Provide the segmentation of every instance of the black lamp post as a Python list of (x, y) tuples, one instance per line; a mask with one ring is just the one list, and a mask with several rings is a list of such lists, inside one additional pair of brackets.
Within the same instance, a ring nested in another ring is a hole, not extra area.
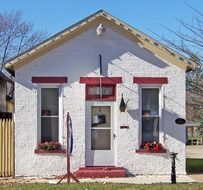
[(175, 163), (176, 165), (175, 160), (178, 153), (171, 152), (173, 153), (169, 154), (171, 155), (172, 162), (171, 163), (171, 182), (172, 184), (176, 184), (176, 170), (175, 167), (176, 169)]
[[(175, 160), (178, 153), (171, 152), (173, 153), (169, 154), (171, 155), (172, 162), (171, 163), (171, 182), (172, 184), (176, 184), (176, 164)], [(182, 118), (177, 118), (175, 121), (176, 124), (181, 125), (185, 124), (186, 120)]]

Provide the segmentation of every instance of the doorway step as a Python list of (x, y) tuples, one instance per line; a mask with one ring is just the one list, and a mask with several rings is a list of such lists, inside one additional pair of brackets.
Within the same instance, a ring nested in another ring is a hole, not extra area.
[(78, 178), (103, 178), (107, 177), (112, 178), (126, 177), (126, 173), (124, 168), (123, 167), (107, 166), (91, 166), (87, 167), (82, 167), (78, 169), (75, 173), (75, 176)]

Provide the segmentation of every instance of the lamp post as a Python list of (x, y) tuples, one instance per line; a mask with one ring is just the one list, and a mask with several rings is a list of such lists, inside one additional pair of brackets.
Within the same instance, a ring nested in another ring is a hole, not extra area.
[[(171, 182), (172, 184), (176, 184), (176, 164), (175, 160), (178, 153), (171, 152), (173, 153), (169, 154), (171, 155), (172, 162), (171, 163)], [(186, 120), (182, 118), (177, 118), (175, 121), (175, 122), (177, 125), (181, 125), (185, 124)]]
[(175, 160), (178, 153), (171, 152), (173, 153), (169, 154), (171, 155), (172, 162), (171, 163), (171, 182), (172, 184), (176, 184), (176, 168), (175, 163), (176, 165)]

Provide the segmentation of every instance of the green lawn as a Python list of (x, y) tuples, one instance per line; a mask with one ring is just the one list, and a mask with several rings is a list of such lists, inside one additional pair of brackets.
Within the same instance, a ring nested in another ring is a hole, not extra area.
[(22, 190), (131, 190), (135, 189), (142, 190), (198, 190), (203, 189), (203, 184), (163, 184), (145, 185), (139, 185), (119, 184), (80, 184), (82, 185), (73, 184), (69, 185), (65, 184), (56, 185), (44, 184), (10, 184), (8, 185), (0, 185), (0, 189)]
[(186, 169), (188, 173), (203, 173), (203, 159), (191, 159), (187, 158), (186, 161)]
[[(14, 184), (0, 184), (0, 190), (4, 189), (19, 190), (68, 190), (119, 190), (131, 190), (135, 189), (142, 190), (199, 190), (203, 190), (203, 183), (195, 184), (161, 184), (145, 185), (141, 185), (121, 184), (92, 184), (83, 184), (79, 185), (75, 184), (68, 185), (66, 184), (55, 185), (47, 184), (18, 184), (12, 183)], [(192, 173), (203, 173), (203, 159), (187, 159), (186, 162), (187, 168), (187, 172)]]

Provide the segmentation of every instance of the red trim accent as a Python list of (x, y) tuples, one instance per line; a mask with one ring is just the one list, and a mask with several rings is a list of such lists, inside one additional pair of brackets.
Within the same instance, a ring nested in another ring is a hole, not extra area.
[(63, 149), (61, 150), (49, 150), (39, 149), (35, 149), (36, 150), (33, 152), (38, 153), (42, 154), (40, 153), (45, 154), (50, 154), (57, 153), (61, 153), (65, 154), (66, 152), (67, 151)]
[(122, 77), (80, 77), (80, 83), (91, 84), (95, 84), (93, 85), (98, 84), (100, 84), (101, 81), (101, 84), (113, 84), (122, 83)]
[(105, 97), (100, 98), (92, 96), (90, 97), (86, 97), (87, 102), (88, 101), (92, 101), (90, 100), (94, 101), (92, 100), (97, 101), (116, 101), (116, 98), (114, 97), (109, 97), (103, 98)]
[(166, 153), (166, 149), (158, 150), (151, 150), (143, 149), (140, 149), (136, 150), (136, 153)]
[(166, 77), (134, 77), (133, 79), (133, 83), (144, 84), (167, 84), (168, 82), (168, 78)]
[(122, 167), (113, 167), (105, 166), (99, 167), (95, 166), (97, 167), (86, 167), (80, 168), (75, 172), (76, 176), (76, 177), (81, 178), (103, 178), (107, 177), (112, 178), (122, 177), (126, 177), (126, 173), (124, 168)]
[(125, 169), (123, 167), (119, 167), (115, 166), (111, 165), (113, 166), (90, 166), (80, 167), (79, 170), (88, 170), (86, 169), (95, 170), (118, 170)]
[(99, 86), (98, 84), (94, 85), (96, 84), (89, 84), (87, 85), (86, 86), (86, 100), (90, 100), (103, 101), (115, 101), (116, 99), (116, 85), (114, 84), (102, 84), (103, 87), (108, 86), (114, 87), (113, 88), (113, 94), (111, 95), (103, 95), (101, 99), (99, 95), (89, 95), (88, 92), (88, 88), (91, 87), (99, 87)]
[(66, 77), (32, 77), (32, 83), (67, 83), (68, 82), (68, 78)]

